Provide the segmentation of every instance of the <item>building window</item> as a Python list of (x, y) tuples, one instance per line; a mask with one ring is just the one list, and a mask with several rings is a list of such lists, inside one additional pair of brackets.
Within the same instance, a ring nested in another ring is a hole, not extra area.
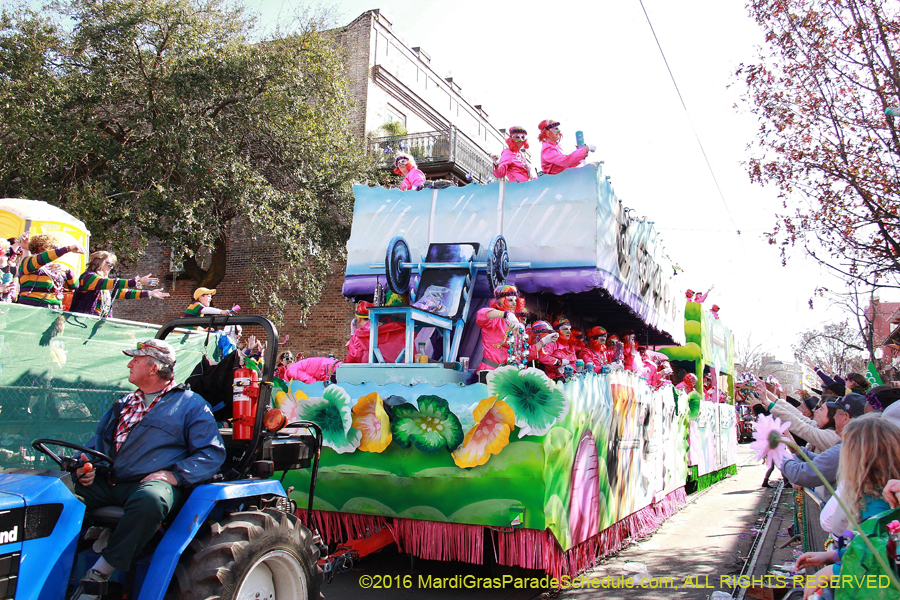
[(385, 122), (388, 123), (396, 122), (405, 127), (406, 125), (406, 115), (388, 103), (386, 106), (386, 111)]

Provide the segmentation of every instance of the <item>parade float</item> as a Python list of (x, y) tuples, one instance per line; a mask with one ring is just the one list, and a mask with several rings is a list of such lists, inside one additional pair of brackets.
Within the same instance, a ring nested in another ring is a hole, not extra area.
[[(669, 385), (653, 387), (635, 373), (619, 368), (575, 374), (555, 382), (541, 370), (521, 365), (500, 366), (479, 377), (470, 367), (481, 362), (481, 332), (473, 316), (492, 299), (491, 290), (504, 283), (514, 283), (533, 316), (544, 318), (563, 313), (582, 330), (599, 324), (611, 332), (630, 330), (646, 346), (683, 346), (697, 316), (686, 322), (681, 292), (652, 221), (631, 218), (596, 164), (531, 181), (408, 191), (358, 186), (343, 293), (350, 299), (380, 302), (381, 288), (390, 288), (398, 301), (370, 308), (371, 332), (368, 362), (338, 366), (334, 383), (279, 382), (275, 402), (290, 418), (309, 419), (322, 425), (325, 438), (315, 495), (314, 524), (328, 542), (342, 542), (386, 530), (402, 551), (424, 558), (482, 563), (488, 555), (501, 564), (544, 570), (554, 576), (578, 573), (631, 538), (648, 534), (684, 503), (689, 459), (707, 474), (724, 466), (717, 448), (717, 421), (704, 402), (692, 422), (689, 398)], [(381, 353), (377, 331), (387, 321), (404, 325), (405, 337), (400, 352)], [(297, 471), (285, 474), (285, 482), (298, 490), (308, 489), (308, 473)], [(705, 445), (695, 459), (688, 440)], [(717, 369), (730, 373), (728, 351)], [(306, 496), (295, 490), (294, 497), (301, 506)]]
[[(596, 164), (531, 181), (405, 191), (358, 186), (343, 293), (350, 299), (373, 301), (367, 362), (340, 364), (331, 382), (274, 381), (273, 402), (289, 419), (315, 420), (325, 434), (310, 523), (327, 542), (359, 548), (350, 542), (369, 539), (368, 550), (393, 541), (402, 552), (423, 558), (521, 566), (557, 576), (578, 573), (632, 539), (650, 533), (685, 502), (690, 464), (702, 478), (723, 471), (735, 462), (724, 427), (725, 408), (665, 385), (655, 385), (625, 368), (606, 368), (553, 381), (542, 370), (522, 365), (501, 366), (480, 376), (474, 367), (482, 361), (481, 333), (474, 315), (489, 304), (496, 285), (514, 282), (532, 315), (544, 318), (562, 314), (583, 330), (600, 325), (610, 332), (632, 331), (641, 345), (666, 349), (673, 361), (702, 376), (711, 364), (730, 386), (730, 335), (697, 306), (686, 305), (652, 221), (631, 218)], [(152, 335), (155, 326), (7, 304), (0, 312), (4, 333), (0, 354), (0, 467), (38, 464), (28, 440), (49, 435), (83, 442), (89, 438), (103, 410), (130, 388), (120, 351)], [(177, 339), (180, 382), (211, 348), (205, 333), (185, 331)], [(278, 474), (299, 506), (306, 507), (313, 473), (300, 469)], [(377, 336), (387, 324), (402, 331), (400, 343), (389, 353)], [(392, 289), (391, 301), (381, 302), (383, 288)]]

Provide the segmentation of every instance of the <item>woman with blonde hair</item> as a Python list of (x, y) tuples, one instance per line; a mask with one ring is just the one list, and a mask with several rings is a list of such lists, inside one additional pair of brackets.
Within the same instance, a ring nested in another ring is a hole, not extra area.
[(112, 316), (112, 303), (114, 299), (165, 298), (170, 295), (161, 289), (144, 290), (142, 286), (155, 286), (160, 282), (150, 274), (138, 278), (126, 279), (108, 277), (110, 273), (116, 265), (117, 259), (115, 254), (107, 251), (98, 251), (91, 254), (85, 272), (80, 276), (77, 290), (75, 291), (71, 307), (72, 312), (91, 314), (105, 318)]
[[(860, 522), (890, 508), (882, 493), (886, 486), (891, 480), (900, 479), (900, 428), (889, 418), (882, 418), (880, 412), (852, 419), (843, 429), (838, 472), (838, 486), (835, 496), (831, 498), (823, 509), (820, 518), (823, 529), (840, 539), (849, 526), (848, 518), (839, 505), (837, 498), (841, 499), (856, 521)], [(827, 587), (840, 573), (839, 561), (844, 549), (821, 552), (805, 553), (798, 558), (796, 565), (797, 571), (810, 566), (827, 566), (809, 578), (812, 586), (806, 590), (805, 597), (816, 587)]]

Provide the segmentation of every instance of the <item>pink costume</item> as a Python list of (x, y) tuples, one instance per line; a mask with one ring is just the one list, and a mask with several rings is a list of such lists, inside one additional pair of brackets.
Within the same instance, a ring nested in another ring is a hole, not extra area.
[(556, 356), (565, 352), (561, 347), (565, 345), (559, 340), (543, 347), (538, 355), (537, 360), (548, 377), (552, 379), (558, 379), (564, 376), (559, 372), (562, 366), (562, 360)]
[(669, 374), (661, 367), (655, 367), (652, 372), (648, 377), (648, 382), (654, 390), (658, 390), (670, 382), (667, 376)]
[(478, 310), (476, 317), (476, 324), (481, 328), (482, 344), (482, 362), (478, 365), (478, 370), (489, 370), (494, 369), (508, 361), (508, 347), (505, 343), (506, 339), (507, 323), (503, 318), (487, 318), (486, 312), (497, 309), (489, 306)]
[(409, 172), (405, 176), (399, 187), (401, 191), (415, 190), (423, 186), (426, 180), (424, 173), (420, 170), (416, 168), (411, 168)]
[(522, 182), (529, 181), (531, 177), (530, 169), (523, 153), (518, 153), (506, 148), (501, 155), (500, 161), (493, 169), (493, 175), (498, 179), (505, 177), (512, 182)]
[(320, 381), (328, 381), (337, 368), (341, 363), (337, 359), (325, 357), (313, 357), (300, 360), (287, 367), (285, 371), (285, 379), (290, 380), (299, 380), (305, 383), (311, 384)]
[(702, 293), (697, 292), (694, 297), (694, 301), (700, 303), (704, 302), (707, 298), (709, 294), (709, 291), (705, 294), (700, 294)]
[[(378, 345), (385, 360), (393, 363), (405, 346), (405, 325), (395, 322), (389, 322), (379, 324), (378, 335)], [(348, 352), (345, 362), (352, 363), (364, 363), (368, 362), (370, 330), (370, 323), (367, 318), (364, 323), (356, 328), (346, 345)]]
[(558, 174), (569, 168), (575, 167), (579, 165), (581, 161), (585, 159), (589, 152), (587, 145), (577, 149), (572, 153), (567, 155), (561, 152), (558, 144), (548, 141), (544, 141), (541, 154), (541, 163), (542, 171), (546, 174)]
[(570, 364), (574, 366), (575, 362), (577, 359), (575, 348), (571, 345), (574, 341), (574, 337), (567, 341), (560, 338), (554, 345), (553, 343), (554, 348), (551, 352), (553, 356), (561, 361), (564, 360), (568, 360)]
[(639, 352), (635, 345), (633, 334), (628, 334), (624, 336), (624, 343), (623, 364), (625, 369), (633, 372), (641, 376), (644, 376), (644, 364)]
[(602, 366), (606, 364), (606, 355), (605, 350), (596, 351), (588, 347), (584, 347), (578, 351), (577, 357), (584, 360), (585, 364), (592, 363), (594, 366), (594, 373), (601, 373)]

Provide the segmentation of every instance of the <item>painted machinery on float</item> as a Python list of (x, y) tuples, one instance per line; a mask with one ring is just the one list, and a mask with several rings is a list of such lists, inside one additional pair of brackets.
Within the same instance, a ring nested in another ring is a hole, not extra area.
[[(312, 467), (309, 498), (311, 504), (321, 436), (318, 426), (308, 423), (292, 423), (292, 433), (264, 429), (264, 408), (269, 405), (273, 366), (264, 369), (251, 440), (232, 441), (231, 430), (223, 430), (228, 457), (217, 480), (195, 487), (172, 520), (164, 525), (149, 554), (146, 549), (128, 573), (118, 573), (113, 581), (97, 585), (93, 590), (103, 598), (144, 600), (218, 598), (232, 600), (257, 597), (290, 600), (318, 599), (323, 575), (317, 564), (322, 546), (318, 538), (303, 526), (281, 483), (268, 477), (276, 470)], [(62, 470), (16, 468), (0, 471), (0, 598), (20, 600), (60, 600), (68, 595), (97, 556), (83, 537), (88, 526), (114, 527), (124, 511), (119, 507), (106, 507), (86, 512), (83, 503), (74, 495), (73, 472), (81, 463), (56, 453), (50, 445), (86, 453), (100, 474), (114, 462), (110, 458), (85, 447), (60, 440), (38, 439), (32, 445), (57, 463)], [(264, 328), (269, 340), (265, 365), (276, 365), (277, 335), (273, 325), (260, 316), (178, 319), (168, 322), (156, 334), (161, 339), (178, 327), (237, 325), (256, 325)]]

